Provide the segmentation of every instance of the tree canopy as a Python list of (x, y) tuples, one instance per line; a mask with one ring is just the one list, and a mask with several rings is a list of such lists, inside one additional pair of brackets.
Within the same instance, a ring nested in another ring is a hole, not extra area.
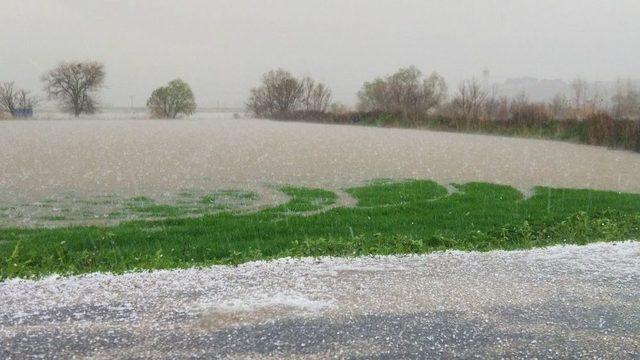
[(160, 87), (153, 91), (147, 102), (147, 106), (150, 111), (152, 116), (156, 118), (168, 118), (173, 119), (177, 117), (181, 114), (189, 116), (194, 113), (196, 109), (196, 104), (193, 92), (187, 83), (180, 79), (176, 79), (169, 82), (167, 86)]
[(73, 114), (77, 117), (83, 113), (91, 114), (96, 112), (98, 107), (97, 102), (97, 91), (104, 85), (105, 73), (103, 64), (92, 61), (86, 62), (63, 62), (42, 76), (42, 80), (44, 83), (44, 90), (50, 98), (58, 101), (63, 111), (69, 112)]

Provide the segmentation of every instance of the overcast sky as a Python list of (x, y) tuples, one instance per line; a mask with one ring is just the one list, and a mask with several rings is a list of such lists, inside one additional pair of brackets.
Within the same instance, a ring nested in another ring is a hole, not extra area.
[(327, 83), (334, 91), (335, 99), (350, 104), (363, 81), (392, 72), (399, 67), (414, 64), (426, 73), (436, 71), (445, 76), (452, 88), (462, 79), (479, 75), (486, 67), (495, 81), (526, 75), (542, 78), (571, 78), (581, 75), (593, 80), (611, 80), (621, 77), (640, 78), (640, 1), (634, 0), (444, 0), (440, 1), (418, 0), (253, 0), (126, 0), (116, 1), (84, 0), (0, 0), (0, 81), (13, 80), (23, 87), (40, 92), (39, 75), (63, 59), (96, 59), (105, 63), (107, 74), (107, 86), (102, 95), (103, 103), (128, 106), (132, 95), (136, 106), (143, 105), (152, 89), (176, 77), (181, 77), (192, 85), (198, 101), (202, 106), (241, 106), (249, 90), (266, 70), (281, 67), (300, 75), (310, 75)]

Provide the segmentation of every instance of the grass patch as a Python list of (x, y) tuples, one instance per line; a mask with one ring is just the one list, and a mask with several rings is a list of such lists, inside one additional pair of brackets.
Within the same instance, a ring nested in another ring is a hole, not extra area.
[(139, 196), (129, 200), (126, 205), (127, 209), (135, 213), (150, 217), (177, 217), (185, 215), (185, 211), (181, 207), (169, 205), (158, 204), (152, 199), (143, 196)]
[(337, 198), (336, 193), (321, 189), (313, 189), (294, 187), (285, 187), (280, 190), (290, 197), (290, 201), (282, 205), (265, 211), (268, 213), (274, 214), (281, 213), (296, 213), (320, 210), (325, 207), (334, 204)]
[(286, 204), (250, 214), (234, 214), (227, 212), (188, 218), (175, 217), (174, 208), (156, 204), (148, 198), (131, 199), (131, 205), (148, 212), (164, 213), (167, 218), (162, 220), (125, 222), (113, 227), (90, 226), (53, 229), (0, 229), (0, 278), (39, 276), (52, 273), (75, 274), (97, 271), (121, 272), (136, 269), (163, 269), (237, 263), (250, 260), (288, 256), (355, 255), (421, 253), (450, 249), (467, 250), (520, 249), (566, 243), (585, 244), (590, 242), (632, 239), (640, 237), (640, 195), (588, 190), (537, 188), (533, 196), (525, 200), (521, 193), (511, 187), (484, 183), (472, 183), (456, 185), (459, 191), (449, 194), (445, 188), (431, 181), (409, 181), (400, 183), (375, 182), (366, 186), (346, 190), (359, 201), (355, 208), (336, 208), (310, 216), (300, 216), (304, 212), (320, 210), (336, 202), (336, 194), (326, 190), (291, 187), (282, 190), (292, 198)]
[(358, 200), (358, 205), (362, 207), (379, 206), (385, 205), (389, 206), (407, 204), (411, 202), (418, 202), (425, 199), (427, 200), (446, 195), (448, 190), (434, 182), (428, 181), (419, 181), (401, 182), (397, 183), (385, 181), (373, 181), (369, 186), (349, 189), (346, 191), (352, 196)]
[[(138, 198), (133, 198), (127, 203), (126, 208), (133, 213), (149, 218), (173, 218), (197, 215), (206, 213), (207, 211), (220, 210), (226, 209), (226, 206), (219, 204), (216, 200), (209, 203), (196, 204), (188, 203), (182, 203), (174, 205), (162, 204), (157, 204), (154, 200), (143, 197)], [(196, 205), (206, 205), (206, 207), (198, 206)]]

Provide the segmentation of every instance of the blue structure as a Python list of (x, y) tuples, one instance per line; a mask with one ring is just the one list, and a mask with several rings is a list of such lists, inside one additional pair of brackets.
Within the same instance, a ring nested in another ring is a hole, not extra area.
[(19, 109), (15, 109), (12, 113), (12, 117), (17, 118), (28, 118), (33, 116), (33, 109), (31, 108), (17, 108)]

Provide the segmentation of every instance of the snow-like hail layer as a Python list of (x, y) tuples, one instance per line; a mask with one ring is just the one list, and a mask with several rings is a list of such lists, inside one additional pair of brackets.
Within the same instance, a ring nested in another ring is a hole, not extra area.
[(124, 197), (138, 195), (156, 197), (186, 189), (242, 189), (258, 191), (266, 186), (289, 185), (317, 186), (334, 189), (356, 186), (373, 179), (431, 179), (443, 184), (480, 181), (511, 185), (526, 192), (535, 186), (586, 188), (640, 192), (640, 154), (591, 146), (540, 140), (413, 130), (282, 122), (251, 119), (232, 119), (230, 115), (203, 116), (202, 118), (177, 121), (150, 120), (65, 120), (3, 121), (0, 126), (0, 200), (4, 204), (39, 201), (68, 194), (79, 197), (112, 194)]
[[(101, 274), (67, 277), (50, 277), (39, 280), (11, 280), (0, 283), (0, 344), (4, 344), (9, 357), (42, 356), (109, 358), (126, 358), (138, 356), (173, 358), (194, 354), (225, 353), (233, 358), (237, 354), (261, 358), (253, 353), (272, 349), (263, 357), (277, 356), (279, 345), (296, 346), (290, 358), (299, 358), (298, 350), (310, 342), (326, 345), (328, 353), (321, 353), (317, 358), (326, 358), (336, 348), (350, 352), (357, 348), (370, 355), (384, 349), (370, 346), (380, 344), (378, 336), (384, 336), (389, 344), (404, 339), (401, 348), (427, 337), (416, 349), (453, 346), (468, 333), (473, 340), (494, 342), (496, 336), (505, 337), (508, 350), (522, 349), (529, 355), (531, 335), (544, 346), (535, 353), (544, 354), (548, 345), (570, 355), (576, 346), (590, 353), (605, 354), (621, 353), (637, 355), (637, 332), (640, 291), (640, 243), (630, 241), (509, 252), (501, 251), (482, 253), (454, 251), (422, 255), (347, 258), (287, 259), (254, 262), (236, 266), (214, 266), (209, 268), (131, 273), (121, 275)], [(568, 336), (578, 341), (555, 343), (553, 339), (564, 339)], [(402, 338), (406, 326), (409, 339)], [(373, 342), (360, 342), (371, 337)]]
[(569, 245), (522, 251), (494, 251), (485, 253), (450, 251), (425, 255), (381, 256), (350, 258), (320, 258), (284, 259), (246, 263), (238, 266), (213, 266), (209, 268), (126, 273), (121, 275), (98, 273), (70, 277), (50, 276), (39, 280), (13, 279), (0, 283), (0, 296), (3, 300), (2, 315), (11, 317), (18, 323), (28, 318), (61, 306), (80, 306), (103, 307), (112, 311), (130, 314), (140, 311), (141, 305), (145, 303), (167, 308), (172, 307), (186, 313), (205, 311), (214, 312), (249, 312), (273, 308), (281, 308), (301, 312), (317, 312), (336, 306), (336, 291), (342, 275), (365, 276), (379, 276), (398, 277), (399, 281), (407, 274), (416, 272), (452, 274), (475, 268), (482, 269), (487, 266), (496, 278), (513, 276), (518, 278), (517, 272), (509, 273), (511, 266), (530, 270), (533, 275), (546, 277), (544, 268), (555, 274), (559, 272), (588, 274), (592, 276), (609, 273), (640, 278), (640, 243), (631, 241), (617, 243), (601, 243), (584, 246)]

